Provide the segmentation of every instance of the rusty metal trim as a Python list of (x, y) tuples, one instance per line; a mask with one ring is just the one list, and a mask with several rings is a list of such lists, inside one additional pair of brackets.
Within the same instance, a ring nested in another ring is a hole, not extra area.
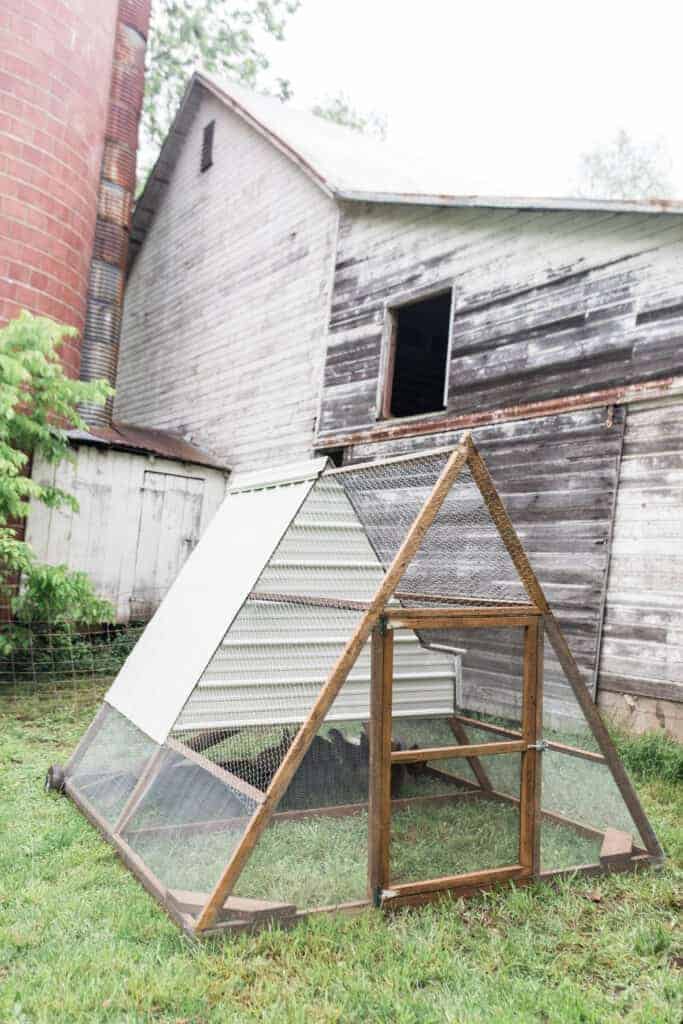
[(670, 377), (661, 379), (567, 396), (476, 413), (456, 415), (440, 414), (419, 420), (415, 418), (395, 420), (392, 424), (384, 422), (345, 434), (318, 435), (314, 442), (315, 449), (320, 451), (359, 444), (388, 441), (405, 437), (444, 433), (517, 420), (524, 420), (617, 404), (629, 404), (683, 393), (683, 377)]

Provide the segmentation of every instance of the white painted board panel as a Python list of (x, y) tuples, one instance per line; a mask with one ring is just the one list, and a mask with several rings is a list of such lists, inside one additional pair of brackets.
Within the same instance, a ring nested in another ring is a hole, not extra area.
[[(286, 485), (229, 494), (125, 663), (106, 696), (107, 702), (158, 743), (163, 743), (193, 688), (288, 526), (311, 487), (315, 476)], [(316, 476), (323, 463), (314, 463)]]

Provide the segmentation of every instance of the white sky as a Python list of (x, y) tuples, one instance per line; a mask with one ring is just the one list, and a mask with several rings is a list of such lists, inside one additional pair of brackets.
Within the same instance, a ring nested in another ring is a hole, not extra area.
[(638, 144), (663, 139), (672, 158), (674, 193), (683, 199), (683, 5), (677, 0), (634, 3), (627, 0), (545, 0), (468, 0), (303, 0), (300, 10), (289, 20), (285, 42), (267, 44), (274, 74), (290, 79), (294, 92), (293, 105), (306, 108), (342, 90), (361, 112), (373, 110), (388, 116), (388, 142), (451, 166), (454, 189), (465, 192), (536, 196), (566, 195), (574, 191), (579, 154), (610, 138), (623, 126)]

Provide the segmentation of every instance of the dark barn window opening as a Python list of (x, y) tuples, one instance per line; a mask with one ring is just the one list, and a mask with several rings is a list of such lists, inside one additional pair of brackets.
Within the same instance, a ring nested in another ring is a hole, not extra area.
[(444, 410), (452, 294), (451, 290), (391, 309), (390, 314), (392, 321), (386, 395), (383, 405), (383, 415), (387, 417), (402, 417)]
[(213, 162), (213, 148), (215, 121), (211, 121), (204, 126), (203, 134), (200, 171), (204, 172), (212, 166)]

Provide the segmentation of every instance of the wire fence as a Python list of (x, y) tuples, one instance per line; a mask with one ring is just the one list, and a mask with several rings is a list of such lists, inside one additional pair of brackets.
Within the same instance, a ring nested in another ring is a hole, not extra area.
[(9, 604), (0, 609), (0, 700), (32, 695), (63, 697), (70, 695), (87, 700), (92, 699), (93, 689), (104, 691), (116, 675), (167, 592), (167, 587), (146, 587), (143, 592), (104, 595), (111, 601), (119, 621), (88, 626), (61, 618), (57, 621), (13, 621)]
[(83, 627), (73, 623), (7, 623), (0, 625), (0, 641), (8, 651), (0, 654), (0, 697), (17, 697), (38, 691), (63, 693), (65, 689), (80, 690), (98, 682), (103, 683), (114, 677), (137, 641), (144, 627), (144, 623), (132, 623), (123, 625), (107, 624), (96, 627)]

